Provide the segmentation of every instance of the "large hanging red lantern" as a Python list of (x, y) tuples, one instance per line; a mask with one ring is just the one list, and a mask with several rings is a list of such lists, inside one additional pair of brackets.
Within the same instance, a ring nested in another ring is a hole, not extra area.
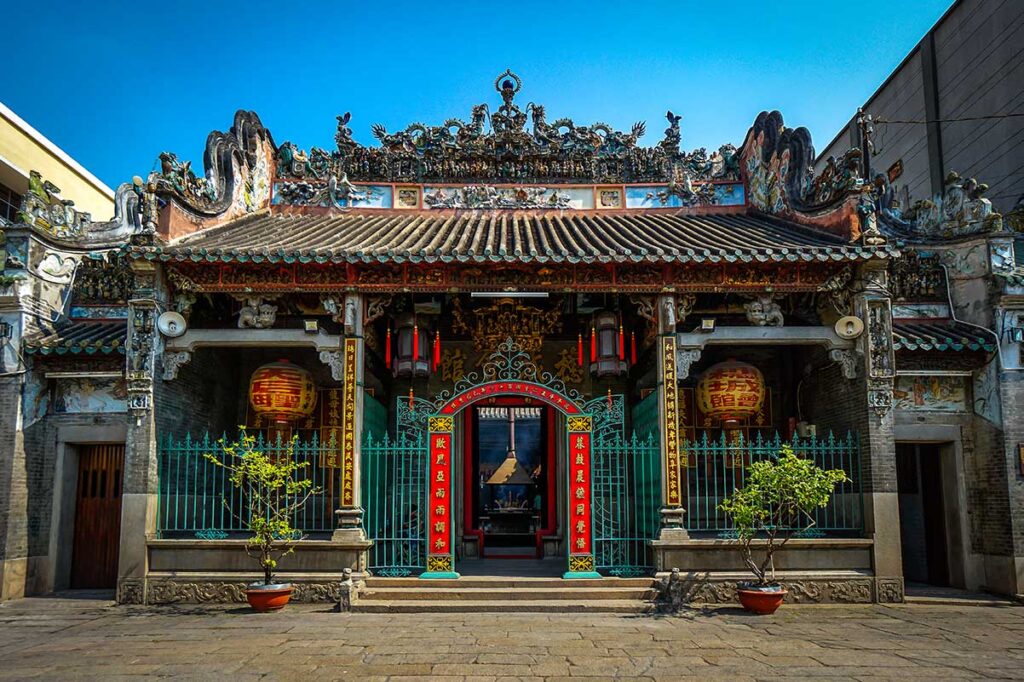
[(713, 419), (718, 419), (728, 428), (734, 426), (739, 422), (758, 413), (763, 404), (766, 392), (763, 374), (755, 367), (746, 363), (730, 360), (715, 365), (707, 369), (699, 380), (696, 391), (697, 405), (701, 412)]
[(317, 400), (317, 391), (311, 375), (308, 371), (283, 359), (260, 367), (253, 373), (250, 382), (249, 397), (253, 410), (259, 415), (277, 423), (287, 423), (310, 416), (315, 408)]

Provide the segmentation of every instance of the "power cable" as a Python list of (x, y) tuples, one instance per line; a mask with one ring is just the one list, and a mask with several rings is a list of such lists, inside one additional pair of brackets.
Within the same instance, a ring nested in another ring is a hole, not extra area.
[(873, 119), (873, 123), (892, 124), (916, 124), (947, 123), (973, 121), (1015, 118), (1024, 117), (1024, 112), (1014, 113), (979, 116), (957, 118), (920, 120), (914, 119), (889, 119), (877, 117)]

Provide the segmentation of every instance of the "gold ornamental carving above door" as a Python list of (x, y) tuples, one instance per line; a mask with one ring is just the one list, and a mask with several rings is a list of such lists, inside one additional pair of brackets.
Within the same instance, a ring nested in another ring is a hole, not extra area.
[(522, 304), (511, 298), (498, 299), (490, 306), (473, 310), (468, 313), (462, 309), (460, 299), (453, 300), (453, 329), (470, 337), (477, 352), (484, 353), (497, 348), (500, 343), (510, 338), (515, 339), (524, 351), (535, 357), (540, 352), (545, 336), (562, 330), (562, 314), (558, 308), (548, 311)]

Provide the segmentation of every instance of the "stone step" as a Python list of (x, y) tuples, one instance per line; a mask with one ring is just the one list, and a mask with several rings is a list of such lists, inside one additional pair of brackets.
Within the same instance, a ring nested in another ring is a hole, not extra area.
[(544, 588), (570, 591), (585, 588), (625, 587), (636, 588), (652, 588), (658, 583), (654, 578), (617, 578), (613, 577), (598, 579), (525, 578), (479, 576), (454, 579), (425, 580), (415, 576), (402, 578), (380, 577), (372, 576), (365, 579), (367, 588), (426, 587), (451, 588), (488, 588), (497, 589), (520, 588)]
[(438, 601), (432, 600), (399, 600), (391, 601), (379, 600), (357, 601), (353, 606), (353, 612), (372, 613), (598, 613), (641, 614), (654, 612), (655, 607), (652, 603), (635, 600), (602, 600), (587, 601), (541, 600)]
[(383, 601), (546, 601), (650, 600), (656, 596), (656, 591), (649, 587), (599, 587), (566, 589), (562, 588), (532, 587), (497, 588), (493, 587), (465, 587), (461, 586), (439, 587), (423, 584), (413, 587), (368, 587), (360, 591), (358, 600)]

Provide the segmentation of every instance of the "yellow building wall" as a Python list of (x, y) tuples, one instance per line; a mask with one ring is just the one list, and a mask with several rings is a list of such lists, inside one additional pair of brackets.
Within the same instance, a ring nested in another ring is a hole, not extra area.
[(93, 220), (103, 221), (111, 219), (114, 211), (113, 192), (97, 179), (77, 169), (65, 159), (61, 158), (59, 150), (45, 139), (41, 140), (25, 130), (16, 121), (8, 117), (4, 109), (0, 107), (0, 181), (22, 194), (26, 191), (28, 173), (32, 170), (39, 171), (42, 177), (60, 188), (62, 198), (72, 200), (76, 209), (90, 213)]

